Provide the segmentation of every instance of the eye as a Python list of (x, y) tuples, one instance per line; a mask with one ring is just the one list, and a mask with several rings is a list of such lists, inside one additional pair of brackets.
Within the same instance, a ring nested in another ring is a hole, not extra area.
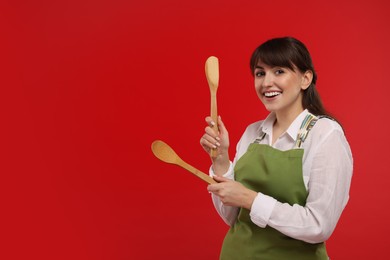
[(256, 72), (254, 73), (256, 77), (260, 77), (265, 75), (265, 72), (260, 70), (256, 70), (258, 71), (254, 71)]
[(275, 72), (275, 74), (280, 75), (278, 74), (283, 74), (284, 72), (285, 71), (281, 69), (277, 69)]

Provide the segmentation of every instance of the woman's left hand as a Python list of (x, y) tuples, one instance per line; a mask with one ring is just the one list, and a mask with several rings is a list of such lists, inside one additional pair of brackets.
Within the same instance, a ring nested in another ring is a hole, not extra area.
[(254, 191), (247, 188), (240, 183), (236, 181), (228, 179), (224, 177), (218, 176), (214, 176), (214, 179), (219, 183), (209, 185), (207, 189), (210, 192), (219, 197), (223, 204), (227, 206), (232, 206), (245, 208), (250, 210), (253, 202), (256, 196), (257, 196), (257, 192)]

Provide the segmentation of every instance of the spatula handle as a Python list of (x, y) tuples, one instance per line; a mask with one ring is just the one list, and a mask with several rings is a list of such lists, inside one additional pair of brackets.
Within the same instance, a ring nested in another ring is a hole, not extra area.
[[(206, 61), (205, 66), (206, 77), (209, 85), (211, 97), (211, 111), (210, 115), (215, 124), (212, 129), (218, 134), (217, 109), (217, 100), (216, 96), (219, 80), (219, 65), (218, 58), (214, 56), (210, 56)], [(215, 149), (211, 149), (210, 154), (211, 157), (216, 157), (217, 155), (217, 150)]]
[[(213, 127), (212, 126), (213, 130), (217, 133), (218, 136), (218, 121), (217, 104), (217, 99), (216, 94), (215, 92), (211, 92), (211, 110), (210, 115), (214, 123), (215, 123)], [(210, 155), (213, 157), (216, 157), (217, 155), (217, 150), (215, 149), (211, 149)]]

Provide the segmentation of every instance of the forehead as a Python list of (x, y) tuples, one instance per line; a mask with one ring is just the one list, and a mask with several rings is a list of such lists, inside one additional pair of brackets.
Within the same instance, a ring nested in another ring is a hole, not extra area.
[(270, 65), (269, 65), (265, 63), (260, 60), (259, 60), (256, 65), (255, 68), (256, 70), (256, 68), (263, 69), (271, 69), (276, 67), (280, 67), (282, 66)]
[(287, 70), (289, 70), (295, 72), (296, 70), (295, 66), (292, 67), (294, 68), (290, 68), (290, 66), (275, 65), (271, 65), (267, 64), (260, 60), (258, 60), (257, 64), (256, 64), (254, 69), (262, 69), (266, 70), (276, 68), (283, 68)]

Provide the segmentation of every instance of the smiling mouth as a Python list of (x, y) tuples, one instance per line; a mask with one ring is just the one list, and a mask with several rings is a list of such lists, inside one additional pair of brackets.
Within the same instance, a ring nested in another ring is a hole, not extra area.
[(276, 91), (272, 92), (266, 92), (265, 91), (264, 96), (268, 98), (272, 98), (277, 96), (281, 94), (281, 92), (277, 92)]

